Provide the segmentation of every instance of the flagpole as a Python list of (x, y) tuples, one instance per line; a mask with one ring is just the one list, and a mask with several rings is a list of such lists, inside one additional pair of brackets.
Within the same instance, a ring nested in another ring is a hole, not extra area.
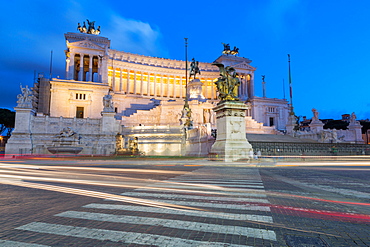
[(288, 67), (289, 79), (290, 95), (291, 113), (290, 111), (291, 116), (292, 115), (294, 115), (293, 100), (292, 85), (291, 74), (290, 59), (290, 54), (288, 54)]
[(53, 56), (53, 52), (51, 49), (50, 62), (50, 69), (49, 73), (50, 71), (49, 76), (50, 81), (52, 77), (52, 64)]

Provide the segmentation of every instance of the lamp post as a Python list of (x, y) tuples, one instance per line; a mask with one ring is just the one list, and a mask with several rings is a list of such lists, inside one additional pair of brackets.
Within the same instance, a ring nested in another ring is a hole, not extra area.
[(181, 120), (181, 124), (187, 129), (193, 128), (192, 127), (191, 114), (191, 110), (189, 106), (188, 99), (188, 69), (187, 48), (188, 42), (187, 44), (188, 38), (184, 38), (185, 42), (185, 65), (186, 83), (185, 88), (186, 92), (185, 101), (182, 113)]

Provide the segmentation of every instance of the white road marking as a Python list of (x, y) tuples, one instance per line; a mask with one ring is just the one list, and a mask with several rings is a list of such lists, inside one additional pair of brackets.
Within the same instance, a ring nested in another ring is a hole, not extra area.
[[(219, 189), (215, 187), (220, 187), (220, 189), (224, 188), (231, 189), (229, 188), (234, 188), (240, 190), (242, 190), (242, 188), (247, 188), (262, 189), (265, 187), (262, 185), (237, 185), (213, 184), (193, 183), (184, 183), (178, 184), (181, 182), (171, 183), (173, 184), (165, 182), (163, 183), (157, 183), (149, 185), (150, 186), (160, 187), (171, 188), (183, 188), (200, 189), (213, 190), (217, 190)], [(206, 187), (209, 186), (216, 186), (214, 187), (216, 188)]]
[[(195, 193), (199, 194), (203, 192), (208, 194), (213, 191), (216, 193), (225, 195), (240, 196), (248, 196), (251, 194), (256, 195), (254, 194), (258, 194), (265, 195), (260, 197), (264, 197), (267, 195), (263, 194), (266, 192), (263, 190), (258, 190), (246, 189), (242, 190), (238, 189), (229, 189), (229, 188), (226, 190), (231, 190), (233, 191), (229, 191), (223, 190), (225, 191), (217, 190), (203, 190), (199, 188), (192, 187), (186, 188), (189, 190), (177, 188), (179, 190), (175, 190), (176, 188), (174, 187), (170, 187), (166, 188), (164, 187), (158, 188), (160, 187), (153, 188), (147, 187), (149, 188), (143, 188), (135, 189), (135, 191), (162, 191), (161, 189), (162, 188), (165, 190), (162, 190), (167, 192), (178, 193)], [(170, 191), (169, 191), (165, 189), (167, 189), (174, 189)], [(235, 192), (236, 190), (241, 192)]]
[(240, 235), (248, 237), (258, 238), (276, 241), (276, 236), (274, 232), (270, 230), (259, 229), (255, 228), (223, 225), (211, 224), (197, 222), (177, 220), (165, 219), (147, 217), (129, 216), (98, 213), (82, 212), (72, 211), (68, 211), (56, 215), (56, 216), (63, 217), (83, 219), (100, 221), (107, 222), (124, 223), (128, 224), (151, 225), (187, 230), (206, 232), (227, 234)]
[(161, 202), (179, 205), (187, 206), (200, 207), (212, 208), (233, 209), (245, 210), (262, 211), (268, 212), (271, 211), (269, 206), (261, 206), (246, 204), (241, 205), (235, 204), (220, 203), (204, 202), (199, 202), (183, 201), (163, 200), (157, 200), (155, 201)]
[[(185, 199), (206, 200), (222, 201), (243, 202), (248, 202), (265, 203), (269, 203), (269, 201), (265, 199), (241, 197), (242, 198), (232, 197), (225, 197), (203, 196), (190, 195), (176, 194), (172, 194), (156, 193), (134, 192), (125, 192), (127, 193), (122, 193), (122, 195), (138, 197), (155, 197), (159, 198), (178, 199)], [(266, 197), (266, 195), (264, 194), (248, 194), (248, 196), (261, 197)]]
[(263, 185), (263, 182), (261, 181), (220, 181), (216, 180), (212, 181), (208, 180), (182, 180), (174, 179), (170, 179), (166, 181), (168, 181), (172, 182), (187, 183), (197, 183), (213, 185), (218, 185), (222, 186), (223, 184), (238, 185), (245, 185), (243, 184), (252, 185)]
[(66, 236), (94, 239), (103, 241), (107, 240), (115, 242), (129, 243), (145, 245), (172, 246), (179, 246), (179, 243), (183, 247), (206, 246), (219, 247), (233, 246), (238, 247), (245, 247), (245, 245), (237, 245), (218, 242), (212, 242), (198, 241), (158, 235), (130, 232), (119, 231), (100, 229), (81, 227), (53, 224), (37, 222), (35, 222), (16, 228), (22, 230), (32, 231), (34, 232), (52, 234)]
[(234, 214), (219, 212), (199, 211), (181, 210), (175, 209), (173, 210), (160, 208), (137, 206), (120, 205), (112, 204), (103, 204), (92, 203), (82, 207), (89, 208), (105, 209), (112, 210), (116, 210), (135, 211), (156, 213), (165, 214), (185, 215), (190, 216), (209, 218), (219, 218), (233, 220), (244, 221), (248, 221), (263, 222), (272, 223), (272, 217), (268, 216), (261, 215), (239, 214)]
[(27, 243), (14, 241), (6, 240), (0, 240), (0, 246), (3, 247), (49, 247), (51, 246), (37, 244)]

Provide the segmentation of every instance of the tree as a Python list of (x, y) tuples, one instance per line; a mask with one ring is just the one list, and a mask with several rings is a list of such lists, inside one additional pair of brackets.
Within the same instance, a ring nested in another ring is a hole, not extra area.
[(349, 123), (345, 121), (339, 120), (330, 120), (322, 127), (325, 129), (335, 129), (340, 130), (340, 129), (344, 130), (348, 129), (348, 127)]
[(370, 122), (367, 120), (360, 120), (360, 124), (362, 125), (362, 134), (365, 134), (366, 133), (369, 128), (370, 130)]
[(10, 136), (15, 124), (15, 112), (12, 111), (8, 109), (0, 108), (0, 135)]

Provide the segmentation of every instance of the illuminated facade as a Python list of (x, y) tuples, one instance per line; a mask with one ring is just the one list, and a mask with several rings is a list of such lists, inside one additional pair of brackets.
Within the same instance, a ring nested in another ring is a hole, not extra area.
[[(186, 66), (184, 61), (146, 56), (110, 49), (110, 39), (98, 35), (83, 33), (66, 33), (66, 70), (65, 79), (54, 79), (39, 78), (39, 83), (35, 85), (38, 106), (35, 110), (18, 110), (24, 122), (17, 125), (25, 125), (28, 121), (29, 127), (16, 126), (7, 153), (47, 153), (51, 146), (62, 146), (69, 143), (82, 148), (82, 154), (111, 154), (128, 147), (129, 141), (136, 137), (139, 139), (139, 149), (147, 154), (183, 155), (185, 149), (184, 132), (179, 122), (186, 94)], [(254, 74), (255, 68), (250, 65), (251, 59), (229, 55), (221, 55), (215, 61), (235, 68), (241, 82), (239, 89), (239, 98), (249, 105), (246, 118), (246, 129), (248, 133), (276, 134), (278, 130), (285, 130), (288, 113), (288, 104), (286, 100), (254, 97)], [(218, 102), (216, 89), (214, 82), (219, 76), (219, 69), (211, 63), (199, 62), (201, 73), (196, 80), (189, 80), (188, 87), (190, 97), (189, 101), (194, 128), (200, 130), (191, 132), (192, 139), (207, 139), (207, 145), (212, 130), (217, 128), (213, 108)], [(74, 139), (69, 142), (56, 135), (67, 127), (79, 134), (78, 140)], [(103, 105), (103, 99), (108, 95), (111, 100), (108, 107)]]
[[(66, 79), (54, 79), (50, 82), (52, 90), (50, 108), (50, 116), (59, 116), (83, 118), (99, 118), (102, 110), (101, 98), (109, 92), (112, 96), (117, 119), (122, 119), (122, 124), (126, 126), (133, 126), (137, 124), (155, 125), (170, 124), (175, 125), (179, 123), (177, 115), (181, 112), (186, 93), (185, 62), (168, 59), (152, 57), (114, 50), (110, 49), (110, 42), (107, 38), (89, 34), (79, 33), (66, 33), (65, 37), (67, 42)], [(281, 130), (285, 129), (285, 119), (287, 115), (287, 101), (271, 99), (262, 101), (255, 98), (254, 91), (254, 74), (255, 68), (250, 65), (251, 60), (241, 57), (221, 55), (216, 61), (227, 65), (231, 65), (237, 70), (241, 83), (239, 90), (240, 100), (249, 101), (252, 108), (249, 115), (257, 121), (262, 122), (264, 126), (274, 126)], [(210, 122), (214, 125), (213, 119), (208, 116), (213, 106), (217, 101), (217, 94), (214, 82), (219, 76), (218, 68), (209, 63), (202, 63), (198, 64), (201, 71), (199, 78), (202, 84), (201, 98), (205, 98), (206, 102), (196, 102), (193, 106), (193, 120), (196, 125)], [(192, 98), (197, 98), (192, 93), (192, 83), (189, 79), (189, 91)], [(276, 108), (276, 114), (268, 114), (271, 107)], [(258, 113), (253, 109), (258, 107)]]

